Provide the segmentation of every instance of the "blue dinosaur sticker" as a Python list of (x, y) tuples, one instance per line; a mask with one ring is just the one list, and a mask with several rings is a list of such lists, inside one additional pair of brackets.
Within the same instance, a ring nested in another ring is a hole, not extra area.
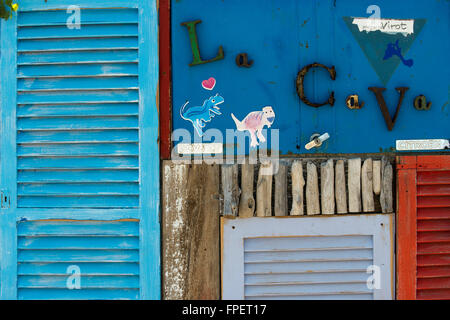
[(204, 128), (206, 122), (210, 122), (212, 118), (216, 115), (221, 115), (220, 108), (217, 106), (224, 102), (224, 98), (218, 94), (216, 94), (203, 102), (202, 106), (197, 106), (187, 107), (189, 100), (181, 107), (180, 111), (180, 115), (183, 119), (191, 122), (198, 135), (202, 138), (203, 134), (202, 128)]

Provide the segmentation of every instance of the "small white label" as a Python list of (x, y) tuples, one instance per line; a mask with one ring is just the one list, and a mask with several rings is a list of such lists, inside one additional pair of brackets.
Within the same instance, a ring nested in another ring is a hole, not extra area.
[(427, 150), (440, 150), (446, 148), (450, 148), (449, 140), (445, 139), (425, 139), (421, 140), (396, 140), (396, 149), (400, 151), (406, 151)]
[(405, 36), (414, 33), (414, 20), (412, 19), (405, 20), (395, 19), (366, 18), (354, 18), (352, 23), (357, 25), (360, 32), (364, 31), (369, 32), (380, 31), (386, 33), (401, 33)]
[(222, 154), (223, 152), (223, 144), (221, 143), (195, 143), (191, 144), (183, 143), (179, 143), (177, 146), (177, 150), (179, 154)]

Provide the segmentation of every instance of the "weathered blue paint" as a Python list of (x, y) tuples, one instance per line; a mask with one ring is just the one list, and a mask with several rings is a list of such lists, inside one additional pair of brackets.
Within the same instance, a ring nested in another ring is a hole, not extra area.
[(6, 21), (2, 20), (1, 53), (0, 69), (3, 74), (0, 81), (1, 93), (1, 109), (0, 113), (1, 129), (1, 141), (0, 164), (1, 172), (0, 185), (3, 193), (10, 197), (10, 204), (9, 208), (1, 208), (0, 211), (1, 222), (0, 226), (1, 230), (0, 238), (1, 248), (1, 255), (0, 259), (1, 265), (0, 271), (1, 277), (0, 300), (5, 300), (16, 299), (17, 295), (17, 244), (16, 213), (15, 209), (17, 200), (16, 191), (17, 172), (16, 167), (16, 112), (16, 62), (17, 56), (16, 33), (17, 16), (13, 13), (13, 17)]
[[(157, 90), (158, 66), (156, 1), (82, 1), (77, 3), (81, 9), (83, 27), (79, 30), (66, 28), (68, 1), (49, 1), (45, 3), (23, 0), (18, 15), (2, 24), (2, 30), (9, 33), (1, 39), (1, 68), (3, 76), (1, 86), (1, 174), (1, 189), (10, 192), (12, 207), (1, 210), (1, 299), (160, 299), (159, 169)], [(67, 266), (81, 264), (85, 286), (80, 290), (68, 290), (65, 285)], [(111, 221), (120, 219), (133, 219), (133, 221)]]
[[(406, 19), (415, 19), (417, 29), (414, 36), (406, 37), (399, 42), (404, 58), (414, 60), (413, 66), (407, 68), (396, 55), (383, 61), (387, 43), (381, 49), (379, 65), (399, 64), (386, 86), (381, 80), (345, 22), (344, 17), (370, 17), (366, 10), (374, 1), (366, 0), (353, 0), (345, 1), (323, 0), (314, 1), (302, 0), (266, 0), (230, 1), (212, 0), (207, 2), (197, 1), (172, 1), (173, 128), (183, 128), (189, 131), (193, 141), (195, 134), (191, 124), (180, 117), (179, 110), (187, 100), (194, 102), (203, 101), (210, 96), (210, 92), (200, 87), (203, 80), (213, 77), (218, 81), (214, 90), (220, 93), (226, 101), (221, 105), (222, 115), (207, 123), (203, 131), (213, 128), (221, 129), (225, 138), (225, 129), (236, 129), (230, 114), (242, 119), (250, 112), (268, 105), (272, 106), (277, 116), (272, 129), (280, 129), (280, 148), (282, 154), (295, 153), (352, 153), (389, 151), (397, 139), (447, 138), (449, 134), (449, 116), (441, 108), (448, 99), (448, 87), (449, 71), (448, 62), (449, 17), (450, 3), (446, 1), (392, 1), (384, 0), (377, 3), (381, 10), (381, 18)], [(302, 103), (296, 92), (295, 82), (298, 71), (305, 66), (314, 62), (336, 67), (337, 78), (333, 82), (325, 70), (312, 70), (305, 78), (306, 95), (312, 102), (320, 102), (327, 98), (331, 91), (335, 91), (336, 105), (313, 108)], [(395, 87), (406, 86), (410, 87), (403, 102), (395, 127), (390, 133), (387, 129), (375, 97), (367, 88), (374, 87), (386, 87), (385, 98), (392, 115), (399, 99)], [(205, 57), (215, 57), (219, 45), (223, 46), (225, 56), (222, 60), (190, 67), (192, 56), (190, 43), (186, 29), (181, 23), (198, 19), (203, 20), (196, 28), (201, 54)], [(304, 147), (313, 133), (329, 132), (330, 138), (321, 147), (307, 151)], [(429, 111), (419, 111), (413, 108), (413, 99), (422, 93), (434, 104)], [(345, 106), (346, 97), (356, 93), (365, 104), (361, 110), (351, 110)], [(246, 53), (253, 64), (250, 68), (239, 68), (234, 60), (239, 53)], [(367, 50), (379, 50), (366, 43)], [(246, 141), (248, 150), (249, 136)]]

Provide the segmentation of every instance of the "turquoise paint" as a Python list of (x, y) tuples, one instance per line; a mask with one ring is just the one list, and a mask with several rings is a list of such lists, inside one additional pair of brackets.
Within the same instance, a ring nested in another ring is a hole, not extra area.
[[(160, 299), (159, 178), (157, 87), (158, 76), (157, 23), (156, 1), (81, 1), (84, 27), (80, 30), (64, 28), (69, 0), (41, 2), (22, 0), (19, 15), (2, 24), (2, 30), (9, 33), (1, 39), (1, 127), (1, 187), (11, 195), (11, 207), (0, 210), (1, 231), (0, 235), (1, 299)], [(67, 269), (76, 264), (82, 272), (81, 290), (66, 289)], [(113, 221), (120, 219), (135, 219), (131, 221)], [(69, 219), (70, 221), (47, 221)]]

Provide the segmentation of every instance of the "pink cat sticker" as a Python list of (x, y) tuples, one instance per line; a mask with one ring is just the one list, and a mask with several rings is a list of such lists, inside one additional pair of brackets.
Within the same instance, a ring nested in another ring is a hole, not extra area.
[(202, 87), (207, 90), (213, 90), (216, 84), (216, 80), (212, 77), (207, 80), (202, 81)]

